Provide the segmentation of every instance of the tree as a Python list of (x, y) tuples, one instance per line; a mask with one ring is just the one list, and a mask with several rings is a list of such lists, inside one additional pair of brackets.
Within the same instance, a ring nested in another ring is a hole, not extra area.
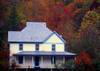
[(27, 15), (26, 17), (24, 10), (25, 12), (24, 8), (25, 10), (24, 2), (19, 2), (17, 6), (16, 7), (16, 12), (18, 17), (20, 21), (23, 20), (27, 20)]
[(12, 3), (11, 11), (8, 21), (8, 23), (6, 27), (9, 28), (6, 30), (18, 30), (19, 28), (19, 20), (16, 10), (16, 1), (13, 2), (12, 0), (11, 5)]
[[(79, 31), (78, 32), (79, 36), (77, 39), (77, 35), (75, 36), (74, 34), (74, 37), (72, 41), (71, 40), (71, 45), (70, 45), (72, 52), (76, 52), (78, 55), (76, 60), (78, 61), (75, 61), (79, 63), (78, 66), (81, 62), (82, 60), (82, 64), (85, 64), (86, 69), (88, 67), (89, 68), (90, 66), (90, 69), (93, 68), (92, 64), (96, 62), (95, 61), (99, 62), (100, 56), (100, 47), (99, 49), (100, 45), (99, 42), (100, 44), (100, 29), (99, 31), (100, 24), (99, 26), (100, 22), (99, 19), (100, 21), (100, 14), (96, 11), (98, 10), (93, 10), (91, 11), (87, 11), (81, 23), (81, 26)], [(86, 65), (89, 64), (88, 66)]]
[(84, 18), (82, 23), (81, 24), (81, 34), (82, 42), (81, 40), (82, 45), (81, 43), (82, 47), (85, 47), (85, 51), (86, 50), (91, 53), (92, 53), (91, 56), (92, 54), (95, 59), (95, 55), (97, 59), (99, 54), (100, 55), (99, 51), (100, 51), (99, 49), (98, 51), (98, 49), (100, 45), (99, 42), (100, 44), (100, 38), (99, 40), (100, 36), (100, 32), (99, 34), (100, 30), (98, 29), (99, 25), (100, 21), (99, 22), (100, 18), (100, 14), (96, 12), (95, 13), (95, 9), (94, 11), (88, 11)]

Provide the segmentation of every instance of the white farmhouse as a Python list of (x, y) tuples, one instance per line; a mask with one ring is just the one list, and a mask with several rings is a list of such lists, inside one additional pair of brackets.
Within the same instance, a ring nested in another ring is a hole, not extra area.
[(20, 68), (29, 68), (27, 67), (35, 68), (39, 67), (40, 68), (55, 68), (55, 64), (64, 63), (66, 59), (72, 58), (76, 55), (74, 53), (66, 52), (65, 50), (65, 46), (66, 42), (65, 41), (62, 37), (62, 36), (57, 33), (58, 32), (52, 31), (49, 29), (47, 27), (45, 22), (27, 22), (27, 24), (25, 28), (21, 31), (9, 31), (8, 34), (8, 40), (10, 52), (10, 65), (11, 65), (12, 61), (15, 61), (17, 65), (18, 64)]

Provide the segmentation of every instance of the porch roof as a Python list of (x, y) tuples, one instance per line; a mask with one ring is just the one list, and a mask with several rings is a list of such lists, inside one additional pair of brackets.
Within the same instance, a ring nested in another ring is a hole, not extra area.
[(34, 56), (37, 55), (41, 56), (50, 55), (48, 56), (52, 55), (63, 56), (67, 56), (65, 55), (69, 56), (73, 56), (76, 55), (76, 54), (68, 52), (51, 52), (39, 51), (24, 51), (14, 54), (15, 56), (24, 55), (22, 56), (30, 55)]

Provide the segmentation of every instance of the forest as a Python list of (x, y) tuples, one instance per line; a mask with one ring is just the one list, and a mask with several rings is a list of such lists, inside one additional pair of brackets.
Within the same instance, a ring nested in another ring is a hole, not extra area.
[[(43, 22), (43, 21), (47, 22), (47, 25), (51, 30), (56, 31), (63, 36), (63, 38), (67, 41), (67, 45), (66, 50), (69, 51), (73, 52), (77, 54), (75, 61), (75, 66), (78, 67), (83, 68), (87, 68), (87, 70), (82, 70), (85, 71), (93, 71), (100, 70), (100, 0), (0, 0), (0, 68), (2, 68), (7, 69), (9, 65), (9, 51), (7, 39), (8, 33), (8, 31), (19, 31), (23, 29), (26, 25), (26, 22), (29, 21), (36, 21)], [(82, 66), (84, 67), (81, 67)]]

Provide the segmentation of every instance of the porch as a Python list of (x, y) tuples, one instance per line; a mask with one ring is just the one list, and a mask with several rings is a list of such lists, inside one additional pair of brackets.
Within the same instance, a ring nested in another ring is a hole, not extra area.
[(22, 52), (19, 53), (14, 55), (15, 61), (18, 66), (19, 64), (19, 68), (55, 68), (56, 66), (54, 65), (58, 65), (64, 63), (66, 63), (64, 62), (68, 59), (70, 59), (74, 58), (75, 55), (73, 55), (68, 53), (58, 52), (60, 53), (51, 52), (53, 53), (49, 52), (40, 52), (42, 53), (38, 52), (39, 53), (35, 52), (36, 53), (32, 52), (31, 53), (29, 52), (24, 52), (20, 53)]

